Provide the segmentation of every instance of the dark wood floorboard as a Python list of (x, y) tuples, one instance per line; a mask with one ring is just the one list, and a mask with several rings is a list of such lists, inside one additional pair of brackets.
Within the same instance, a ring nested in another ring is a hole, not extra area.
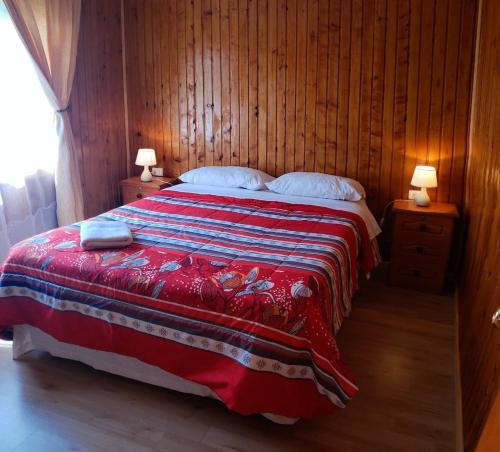
[(455, 388), (454, 307), (452, 297), (436, 296), (389, 287), (378, 281), (364, 282), (355, 299), (352, 315), (344, 324), (338, 339), (345, 360), (355, 375), (360, 391), (347, 408), (327, 417), (299, 422), (294, 426), (278, 426), (258, 416), (246, 417), (229, 412), (217, 401), (178, 393), (97, 371), (82, 364), (52, 357), (46, 353), (32, 352), (19, 361), (11, 360), (11, 349), (3, 344), (0, 348), (0, 451), (167, 451), (382, 451), (455, 451)]

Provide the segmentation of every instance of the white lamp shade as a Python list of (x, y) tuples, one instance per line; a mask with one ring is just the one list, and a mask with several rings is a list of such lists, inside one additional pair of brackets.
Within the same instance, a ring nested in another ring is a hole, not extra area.
[(146, 148), (142, 148), (138, 150), (137, 158), (136, 159), (135, 164), (141, 166), (149, 166), (156, 165), (157, 162), (154, 149)]
[(423, 187), (428, 188), (437, 187), (437, 182), (436, 169), (431, 166), (416, 166), (411, 182), (411, 185), (418, 187)]

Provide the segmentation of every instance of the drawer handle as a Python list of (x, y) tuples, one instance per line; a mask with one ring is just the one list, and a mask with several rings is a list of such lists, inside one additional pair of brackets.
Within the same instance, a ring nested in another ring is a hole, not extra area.
[(421, 246), (416, 246), (416, 253), (419, 254), (423, 254), (424, 252), (424, 248)]
[(137, 193), (136, 197), (139, 199), (143, 198), (143, 194), (141, 193)]
[(421, 223), (419, 227), (419, 230), (423, 232), (424, 232), (428, 229), (427, 228), (426, 224), (422, 223)]
[(420, 270), (415, 270), (417, 269), (413, 270), (413, 276), (417, 277), (421, 276), (421, 274)]

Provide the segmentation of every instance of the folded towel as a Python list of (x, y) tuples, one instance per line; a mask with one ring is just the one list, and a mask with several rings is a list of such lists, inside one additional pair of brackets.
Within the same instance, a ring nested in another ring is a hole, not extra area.
[(126, 224), (118, 221), (86, 221), (81, 223), (80, 232), (81, 247), (88, 250), (92, 249), (111, 248), (119, 248), (127, 246), (132, 243), (133, 239), (130, 230)]

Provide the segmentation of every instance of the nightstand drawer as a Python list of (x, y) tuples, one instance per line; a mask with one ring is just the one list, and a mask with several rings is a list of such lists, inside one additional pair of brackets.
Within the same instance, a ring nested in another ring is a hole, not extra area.
[(435, 236), (418, 232), (409, 232), (400, 230), (395, 233), (393, 245), (395, 249), (403, 251), (404, 253), (417, 254), (423, 254), (438, 255), (442, 254), (447, 255), (451, 234), (447, 234), (443, 236)]
[(436, 269), (431, 267), (421, 267), (417, 265), (398, 266), (395, 262), (391, 272), (391, 283), (394, 285), (415, 289), (422, 291), (437, 292), (441, 290), (443, 286), (444, 276), (444, 272), (436, 272)]
[(398, 269), (414, 269), (421, 270), (421, 274), (426, 274), (430, 270), (432, 274), (436, 275), (445, 271), (447, 261), (441, 257), (443, 256), (419, 255), (405, 255), (401, 254), (394, 258), (393, 263), (394, 263), (393, 268)]
[(151, 188), (147, 187), (137, 186), (138, 187), (130, 186), (123, 186), (122, 191), (123, 203), (126, 204), (139, 200), (152, 194), (159, 190), (155, 187)]
[(399, 251), (402, 256), (407, 256), (412, 258), (417, 257), (433, 257), (433, 258), (442, 256), (443, 254), (446, 255), (447, 249), (446, 242), (445, 244), (439, 243), (423, 243), (418, 240), (413, 241), (415, 242), (408, 241), (405, 243), (399, 243)]
[(394, 248), (405, 253), (421, 255), (442, 255), (447, 256), (453, 229), (453, 219), (447, 218), (422, 217), (415, 215), (404, 215), (398, 214), (396, 218), (394, 240)]
[(141, 181), (140, 177), (136, 176), (122, 181), (121, 182), (122, 202), (125, 204), (130, 203), (151, 195), (162, 189), (175, 185), (181, 181), (174, 177), (159, 178), (154, 176), (150, 182), (145, 182)]
[(444, 218), (414, 215), (406, 215), (398, 214), (396, 222), (396, 230), (397, 230), (403, 233), (413, 234), (417, 233), (423, 235), (431, 237), (447, 236), (453, 224), (453, 220), (449, 218)]

